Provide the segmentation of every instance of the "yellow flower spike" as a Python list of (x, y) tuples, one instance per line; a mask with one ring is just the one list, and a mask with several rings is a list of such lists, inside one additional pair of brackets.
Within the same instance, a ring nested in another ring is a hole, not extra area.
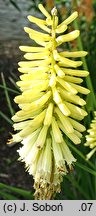
[(86, 134), (86, 143), (84, 145), (89, 147), (91, 150), (86, 156), (86, 159), (89, 160), (93, 155), (96, 151), (96, 110), (94, 113), (94, 118), (91, 123), (90, 125), (90, 129), (87, 130), (88, 134), (87, 136)]
[[(58, 19), (56, 6), (53, 8), (50, 15), (45, 9), (42, 4), (39, 4), (39, 8), (45, 17), (45, 19), (40, 19), (33, 16), (28, 16), (29, 21), (35, 24), (39, 28), (34, 29), (27, 27), (24, 28), (25, 32), (28, 33), (29, 37), (37, 43), (36, 46), (19, 46), (20, 50), (23, 51), (25, 60), (18, 63), (19, 67), (18, 70), (21, 74), (20, 79), (17, 83), (21, 91), (21, 94), (15, 97), (14, 101), (18, 104), (20, 110), (11, 118), (15, 122), (13, 126), (17, 133), (13, 135), (12, 142), (21, 142), (22, 146), (18, 151), (20, 157), (19, 160), (25, 162), (25, 166), (30, 175), (33, 175), (35, 194), (35, 199), (52, 199), (55, 193), (60, 191), (60, 185), (63, 179), (63, 176), (67, 174), (72, 168), (72, 164), (76, 161), (64, 139), (67, 138), (77, 145), (81, 143), (82, 132), (86, 129), (81, 123), (77, 122), (81, 120), (88, 114), (83, 108), (86, 103), (78, 93), (85, 94), (85, 95), (89, 93), (88, 89), (81, 86), (84, 77), (88, 76), (89, 72), (87, 71), (77, 69), (82, 63), (82, 61), (77, 61), (76, 58), (86, 56), (88, 52), (82, 51), (63, 51), (61, 44), (66, 42), (70, 42), (78, 37), (80, 33), (79, 30), (75, 30), (66, 34), (65, 33), (66, 29), (68, 29), (68, 25), (79, 15), (76, 11), (60, 24), (58, 26)], [(96, 134), (95, 132), (96, 122), (93, 121), (92, 125), (93, 129), (88, 132), (92, 135), (87, 139), (86, 147), (88, 145), (93, 151), (86, 157), (88, 158), (95, 152), (96, 144), (94, 137)], [(44, 33), (38, 29), (40, 29), (46, 32)]]

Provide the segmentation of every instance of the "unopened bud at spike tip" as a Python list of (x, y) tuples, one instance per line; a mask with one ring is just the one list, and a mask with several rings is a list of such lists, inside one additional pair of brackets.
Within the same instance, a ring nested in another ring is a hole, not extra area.
[(52, 16), (57, 16), (57, 10), (55, 6), (51, 11)]

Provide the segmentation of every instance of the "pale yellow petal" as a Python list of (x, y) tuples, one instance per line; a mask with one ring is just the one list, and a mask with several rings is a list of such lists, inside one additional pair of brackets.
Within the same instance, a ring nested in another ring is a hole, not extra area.
[(71, 113), (70, 117), (72, 114), (78, 115), (77, 116), (78, 121), (80, 116), (83, 118), (88, 115), (87, 112), (79, 107), (68, 102), (65, 102), (66, 106), (68, 106), (69, 109)]
[(46, 16), (44, 17), (51, 18), (51, 16), (48, 12), (43, 6), (42, 4), (39, 4), (38, 7), (41, 12)]
[(58, 105), (60, 103), (62, 103), (62, 100), (55, 86), (54, 88), (52, 88), (53, 95), (53, 99), (57, 104)]
[(57, 80), (63, 87), (64, 88), (68, 91), (73, 94), (77, 94), (77, 90), (73, 87), (71, 86), (69, 82), (67, 82), (62, 79), (58, 77), (57, 76)]
[(21, 51), (28, 52), (41, 52), (46, 51), (46, 48), (42, 47), (38, 47), (26, 46), (19, 46), (19, 48)]
[(58, 104), (58, 106), (60, 110), (65, 116), (69, 116), (71, 113), (69, 109), (65, 104), (63, 100), (62, 103)]
[(58, 87), (58, 89), (63, 99), (70, 102), (83, 106), (87, 103), (81, 98), (77, 95), (75, 95), (65, 90), (61, 87)]
[(81, 140), (80, 139), (75, 133), (75, 131), (74, 131), (71, 133), (68, 132), (68, 129), (67, 131), (63, 123), (59, 121), (58, 120), (58, 124), (60, 128), (72, 142), (77, 145), (78, 144), (80, 144)]
[(44, 121), (44, 125), (46, 125), (50, 126), (50, 125), (52, 121), (53, 107), (54, 106), (53, 103), (49, 103), (46, 113)]
[(93, 155), (96, 151), (96, 148), (93, 149), (93, 150), (86, 155), (86, 159), (89, 160)]
[(84, 132), (86, 130), (85, 126), (84, 126), (78, 122), (73, 119), (69, 118), (68, 118), (72, 125), (75, 129), (81, 132)]
[(41, 65), (45, 66), (50, 64), (51, 60), (51, 58), (48, 58), (47, 60), (33, 61), (23, 61), (18, 63), (19, 66), (22, 67), (26, 67), (24, 68), (28, 67), (31, 68), (29, 67), (39, 66), (43, 66)]
[(48, 74), (43, 71), (44, 72), (40, 71), (36, 71), (35, 73), (29, 73), (28, 75), (28, 73), (20, 76), (20, 79), (23, 81), (27, 80), (26, 81), (34, 80), (35, 82), (36, 79), (36, 75), (38, 77), (38, 81), (43, 80), (49, 79), (47, 78), (49, 77)]
[(65, 64), (69, 66), (70, 67), (74, 67), (75, 68), (79, 66), (80, 64), (81, 66), (81, 62), (79, 61), (74, 61), (61, 56), (59, 54), (56, 49), (55, 51), (54, 49), (53, 56), (54, 54), (54, 58), (56, 61), (60, 61), (59, 65), (61, 62), (62, 65)]
[(61, 166), (63, 170), (63, 165), (65, 164), (62, 153), (62, 151), (59, 144), (55, 142), (55, 140), (52, 132), (52, 142), (53, 152), (55, 160), (55, 161), (57, 168), (59, 168), (60, 170)]
[(56, 33), (62, 33), (66, 31), (67, 29), (67, 25), (64, 24), (64, 25), (59, 26), (61, 25), (57, 26), (56, 31)]
[(46, 26), (42, 24), (36, 23), (39, 27), (50, 34), (51, 33), (51, 29)]
[(68, 133), (73, 133), (74, 131), (72, 124), (70, 123), (67, 117), (63, 115), (61, 111), (60, 112), (59, 107), (58, 109), (56, 106), (55, 111), (58, 116), (58, 117), (66, 130)]
[(58, 46), (62, 44), (63, 43), (71, 41), (75, 39), (79, 36), (80, 32), (79, 30), (75, 30), (67, 34), (57, 37), (56, 41)]
[[(48, 72), (49, 71), (49, 67), (47, 66), (48, 67), (44, 66), (46, 67), (41, 66), (39, 67), (34, 67), (30, 68), (28, 67), (24, 67), (18, 68), (18, 71), (22, 73), (34, 74), (32, 75), (34, 76), (35, 75), (36, 78), (37, 76), (36, 75), (38, 75), (42, 73)], [(37, 73), (38, 74), (36, 74), (36, 73)]]
[(31, 34), (36, 37), (38, 36), (41, 40), (41, 36), (43, 41), (43, 39), (47, 40), (51, 39), (50, 35), (48, 34), (42, 33), (32, 29), (28, 27), (24, 27), (25, 32), (29, 34)]
[(50, 52), (46, 51), (48, 52), (38, 53), (26, 53), (24, 56), (24, 58), (28, 60), (41, 59), (45, 59), (49, 57)]
[(61, 132), (58, 126), (58, 124), (55, 118), (53, 116), (52, 119), (52, 131), (55, 141), (55, 142), (60, 143), (64, 142), (63, 141), (63, 137)]
[(68, 165), (70, 165), (74, 162), (76, 162), (76, 160), (72, 154), (70, 150), (64, 140), (63, 143), (61, 145), (62, 152), (66, 161)]
[(90, 90), (86, 88), (79, 85), (78, 85), (71, 83), (70, 83), (73, 88), (74, 88), (79, 92), (83, 94), (89, 94), (90, 92)]
[(67, 76), (67, 75), (63, 77), (65, 81), (69, 81), (70, 82), (79, 84), (83, 82), (83, 79), (71, 76)]
[(36, 146), (41, 149), (43, 146), (46, 140), (46, 139), (48, 128), (49, 127), (44, 125), (40, 132), (38, 137), (36, 141)]
[(63, 73), (68, 74), (74, 76), (85, 77), (89, 75), (89, 72), (84, 70), (78, 70), (72, 69), (60, 68), (65, 72)]
[(63, 51), (65, 52), (60, 52), (59, 54), (64, 57), (83, 57), (87, 55), (89, 53), (85, 51), (77, 51), (73, 52)]
[(55, 63), (54, 68), (58, 76), (62, 78), (66, 75), (65, 74), (60, 67), (56, 64)]
[(41, 19), (33, 16), (31, 15), (28, 16), (29, 21), (37, 24), (38, 23), (42, 25), (46, 25), (46, 20)]
[(32, 109), (36, 109), (39, 105), (39, 108), (43, 106), (48, 100), (51, 96), (51, 91), (49, 91), (45, 94), (39, 99), (29, 104), (24, 107), (23, 106), (23, 110), (27, 111)]
[(76, 11), (73, 13), (65, 20), (58, 26), (58, 28), (64, 25), (68, 25), (69, 24), (73, 21), (74, 21), (74, 18), (75, 20), (78, 16), (78, 12)]

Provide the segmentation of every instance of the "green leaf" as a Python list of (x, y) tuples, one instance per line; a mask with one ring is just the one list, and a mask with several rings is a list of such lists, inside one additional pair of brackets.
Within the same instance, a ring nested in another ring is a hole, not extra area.
[(20, 13), (21, 11), (21, 10), (18, 5), (14, 0), (10, 0), (10, 2)]
[(10, 118), (5, 115), (1, 110), (0, 113), (1, 117), (5, 119), (10, 125), (13, 125), (13, 123), (10, 119)]
[(81, 194), (82, 196), (83, 194), (84, 199), (89, 199), (88, 194), (86, 194), (86, 192), (84, 190), (78, 183), (75, 179), (74, 177), (72, 180), (71, 176), (67, 175), (68, 176), (64, 176), (72, 183), (73, 187), (75, 187), (77, 190), (78, 188), (78, 190)]
[(8, 191), (14, 192), (19, 195), (26, 199), (31, 199), (32, 200), (33, 199), (33, 195), (30, 191), (26, 191), (26, 190), (14, 187), (6, 185), (7, 184), (0, 183), (0, 189), (2, 189), (2, 188), (7, 190)]
[(4, 86), (0, 84), (0, 88), (8, 90), (10, 92), (12, 92), (16, 94), (20, 94), (20, 92), (15, 90), (8, 87), (5, 88)]
[(7, 193), (3, 191), (0, 191), (0, 195), (3, 199), (8, 200), (17, 200), (18, 198), (17, 197)]
[(12, 116), (14, 115), (14, 111), (11, 104), (10, 98), (8, 92), (6, 88), (6, 84), (5, 79), (3, 73), (1, 73), (1, 76), (4, 88), (6, 99), (10, 112)]
[(82, 164), (78, 162), (76, 162), (75, 165), (80, 168), (89, 173), (95, 176), (96, 176), (96, 171), (93, 170), (86, 166), (85, 166)]

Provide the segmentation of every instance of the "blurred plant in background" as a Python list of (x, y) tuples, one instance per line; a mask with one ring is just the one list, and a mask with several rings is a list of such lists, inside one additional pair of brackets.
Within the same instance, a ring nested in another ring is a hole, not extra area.
[[(91, 122), (94, 116), (94, 112), (96, 109), (96, 103), (94, 93), (96, 90), (95, 79), (96, 81), (96, 51), (95, 47), (96, 41), (96, 0), (73, 0), (75, 1), (68, 0), (64, 0), (58, 1), (60, 0), (50, 1), (46, 0), (41, 3), (46, 7), (46, 9), (50, 11), (55, 4), (58, 11), (58, 15), (60, 19), (60, 22), (70, 15), (75, 10), (79, 12), (78, 22), (76, 22), (70, 27), (70, 31), (75, 28), (79, 28), (81, 32), (81, 37), (76, 41), (71, 43), (70, 46), (68, 42), (64, 48), (71, 50), (71, 47), (74, 51), (78, 45), (78, 50), (82, 50), (82, 43), (83, 45), (83, 50), (87, 50), (89, 54), (86, 59), (86, 62), (83, 57), (84, 69), (88, 69), (90, 71), (90, 75), (94, 86), (90, 86), (87, 78), (85, 85), (91, 90), (91, 94), (88, 95), (87, 100), (87, 107), (86, 107), (88, 114), (84, 121), (84, 124), (88, 130)], [(96, 199), (96, 155), (93, 156), (90, 161), (86, 161), (85, 155), (89, 152), (88, 146), (86, 149), (84, 146), (86, 132), (85, 132), (82, 140), (82, 144), (77, 148), (73, 146), (70, 141), (69, 146), (76, 157), (78, 162), (76, 162), (76, 166), (74, 171), (65, 177), (62, 183), (62, 192), (59, 194), (57, 194), (55, 199)], [(5, 77), (2, 73), (2, 84), (0, 84), (0, 87), (4, 92), (8, 109), (4, 114), (3, 110), (0, 110), (1, 119), (5, 119), (6, 123), (12, 125), (12, 121), (10, 120), (10, 116), (12, 116), (14, 111), (17, 107), (13, 105), (12, 99), (15, 95), (20, 93), (15, 83), (17, 80), (19, 78), (12, 73), (8, 78), (10, 81), (7, 86)], [(0, 196), (4, 199), (33, 199), (33, 195), (30, 191), (28, 192), (24, 190), (10, 186), (0, 183)], [(22, 8), (20, 8), (19, 1), (11, 0), (4, 0), (7, 5), (11, 4), (15, 7), (18, 12), (22, 12)], [(27, 8), (30, 14), (33, 7), (37, 14), (38, 12), (38, 4), (42, 1), (34, 1), (28, 0), (30, 3), (30, 7)], [(7, 129), (1, 127), (1, 131)], [(13, 109), (14, 106), (14, 110)]]

